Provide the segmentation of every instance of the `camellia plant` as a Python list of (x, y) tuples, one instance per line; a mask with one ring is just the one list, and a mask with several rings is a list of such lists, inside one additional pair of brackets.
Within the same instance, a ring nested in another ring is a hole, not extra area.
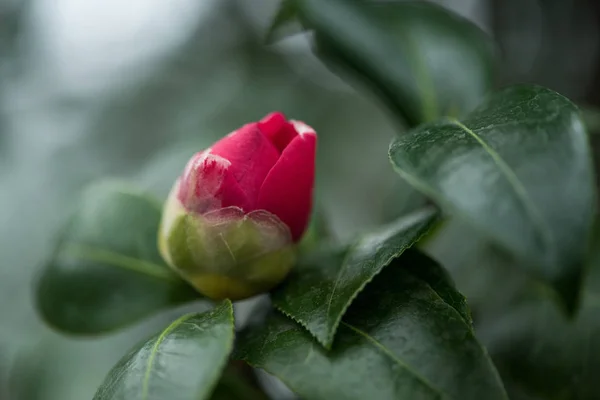
[[(419, 209), (347, 243), (333, 240), (321, 223), (328, 218), (312, 210), (318, 133), (306, 123), (287, 119), (278, 111), (240, 128), (193, 156), (184, 167), (165, 202), (158, 201), (124, 183), (100, 182), (83, 193), (80, 206), (66, 225), (36, 288), (39, 312), (50, 325), (69, 334), (88, 335), (110, 332), (168, 307), (203, 300), (212, 304), (210, 309), (183, 315), (129, 352), (109, 373), (96, 394), (95, 400), (135, 400), (268, 399), (253, 376), (254, 367), (277, 377), (302, 399), (508, 399), (507, 392), (533, 396), (517, 398), (592, 399), (596, 394), (585, 385), (585, 373), (574, 380), (557, 374), (552, 359), (560, 346), (545, 345), (530, 328), (495, 335), (489, 354), (475, 330), (470, 308), (442, 264), (431, 257), (427, 245), (446, 230), (449, 221), (462, 221), (508, 256), (537, 288), (520, 297), (548, 296), (553, 304), (545, 313), (521, 314), (522, 321), (554, 315), (564, 319), (555, 335), (575, 335), (582, 306), (597, 202), (593, 167), (587, 134), (577, 106), (551, 89), (530, 85), (493, 88), (496, 52), (489, 38), (470, 22), (438, 6), (424, 2), (348, 0), (284, 0), (268, 35), (274, 41), (289, 22), (297, 22), (312, 35), (315, 54), (340, 75), (371, 90), (405, 129), (394, 138), (387, 153), (394, 171), (428, 199)], [(259, 303), (249, 322), (235, 328), (232, 302), (263, 294), (270, 304)], [(509, 349), (535, 348), (540, 351), (527, 357), (514, 356)], [(506, 271), (497, 280), (498, 292), (511, 273)], [(539, 383), (545, 372), (554, 379), (552, 385)], [(481, 319), (496, 319), (480, 307)], [(519, 303), (518, 312), (535, 303)]]

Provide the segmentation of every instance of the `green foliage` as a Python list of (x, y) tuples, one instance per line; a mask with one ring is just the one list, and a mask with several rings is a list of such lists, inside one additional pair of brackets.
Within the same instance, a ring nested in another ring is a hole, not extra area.
[(348, 248), (329, 250), (310, 255), (297, 265), (287, 283), (273, 293), (273, 299), (275, 306), (307, 329), (326, 347), (330, 347), (343, 314), (357, 294), (387, 265), (420, 238), (435, 222), (437, 214), (434, 209), (428, 208), (387, 226), (362, 238)]
[[(340, 68), (367, 85), (410, 130), (394, 138), (388, 152), (394, 168), (403, 179), (427, 197), (425, 208), (362, 234), (358, 240), (331, 244), (326, 217), (320, 207), (298, 251), (299, 259), (288, 278), (269, 293), (272, 304), (265, 319), (256, 318), (235, 337), (232, 303), (227, 299), (210, 312), (183, 316), (127, 355), (110, 371), (94, 400), (131, 400), (266, 399), (266, 395), (245, 377), (225, 367), (228, 361), (241, 360), (278, 378), (303, 399), (507, 399), (506, 388), (513, 399), (560, 400), (598, 398), (594, 372), (600, 367), (597, 317), (600, 258), (589, 258), (591, 232), (597, 201), (588, 137), (578, 109), (571, 101), (549, 89), (537, 86), (512, 86), (491, 94), (496, 52), (488, 37), (471, 23), (438, 6), (424, 2), (348, 0), (284, 0), (266, 38), (271, 41), (288, 22), (295, 21), (314, 33), (315, 53), (333, 69)], [(163, 263), (157, 251), (157, 234), (161, 211), (158, 203), (121, 185), (103, 183), (86, 190), (79, 208), (63, 230), (53, 255), (43, 270), (36, 292), (38, 309), (49, 324), (71, 334), (95, 334), (123, 327), (163, 308), (194, 301), (200, 297)], [(450, 246), (459, 250), (480, 244), (483, 249), (474, 262), (425, 255), (443, 235), (453, 235)], [(475, 316), (445, 267), (449, 265), (468, 296)], [(566, 316), (550, 299), (557, 296), (570, 314)], [(463, 223), (474, 230), (453, 231), (453, 222)], [(591, 263), (593, 267), (589, 281), (584, 279)], [(373, 208), (380, 204), (373, 194)]]
[(62, 231), (56, 248), (42, 273), (37, 286), (37, 303), (40, 313), (47, 322), (58, 329), (73, 334), (95, 334), (117, 329), (164, 308), (196, 299), (200, 296), (189, 287), (171, 270), (165, 265), (157, 250), (157, 235), (161, 211), (160, 203), (120, 183), (112, 182), (101, 182), (90, 187), (83, 195), (77, 211)]
[(593, 170), (586, 132), (576, 107), (567, 99), (548, 89), (532, 86), (516, 86), (501, 91), (492, 96), (462, 121), (447, 119), (424, 125), (393, 141), (389, 149), (390, 158), (398, 173), (414, 186), (437, 202), (448, 211), (468, 221), (481, 231), (527, 262), (523, 265), (550, 283), (558, 292), (571, 313), (576, 309), (595, 208), (596, 197)]
[(130, 352), (111, 370), (93, 400), (162, 400), (166, 399), (181, 400), (193, 399), (198, 400), (209, 398), (218, 380), (233, 346), (234, 332), (233, 310), (231, 302), (226, 300), (209, 312), (184, 315), (176, 320), (157, 335)]
[(397, 116), (401, 117), (410, 126), (433, 120), (441, 116), (459, 116), (475, 107), (484, 95), (491, 88), (495, 50), (489, 38), (473, 24), (439, 6), (424, 2), (388, 2), (331, 0), (324, 2), (320, 0), (286, 0), (273, 23), (272, 32), (294, 17), (298, 18), (306, 28), (314, 31), (316, 52), (321, 58), (335, 69), (342, 68), (372, 88)]
[[(375, 278), (358, 297), (343, 318), (331, 350), (327, 351), (312, 338), (300, 325), (278, 314), (271, 315), (266, 323), (251, 328), (241, 338), (237, 356), (258, 367), (263, 368), (281, 379), (303, 398), (310, 399), (342, 398), (347, 399), (416, 399), (467, 398), (506, 399), (506, 395), (496, 372), (485, 351), (476, 340), (470, 325), (456, 308), (456, 303), (447, 303), (446, 298), (461, 299), (452, 282), (439, 273), (440, 267), (426, 256), (415, 251), (409, 251), (395, 260)], [(435, 277), (435, 289), (425, 280), (424, 276)], [(415, 274), (418, 269), (428, 271)]]
[(569, 320), (547, 299), (540, 297), (516, 306), (493, 322), (483, 328), (481, 334), (507, 386), (514, 394), (516, 399), (532, 397), (557, 400), (594, 399), (598, 392), (596, 371), (600, 368), (600, 321), (598, 317), (598, 294), (590, 293), (575, 321)]

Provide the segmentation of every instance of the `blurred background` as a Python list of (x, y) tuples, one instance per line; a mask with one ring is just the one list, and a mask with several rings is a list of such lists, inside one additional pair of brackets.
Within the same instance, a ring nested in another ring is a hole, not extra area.
[[(80, 189), (93, 180), (107, 176), (125, 178), (163, 198), (188, 158), (217, 138), (276, 109), (291, 117), (308, 121), (319, 133), (317, 198), (335, 233), (346, 239), (417, 207), (423, 199), (399, 179), (388, 163), (387, 148), (392, 136), (402, 131), (371, 94), (354, 89), (320, 63), (312, 53), (307, 35), (296, 35), (266, 47), (263, 38), (280, 0), (0, 0), (0, 311), (0, 400), (90, 400), (107, 372), (128, 349), (161, 328), (173, 313), (157, 316), (118, 333), (95, 338), (71, 338), (52, 331), (38, 318), (33, 305), (34, 280), (53, 248), (56, 233), (77, 200)], [(560, 92), (584, 107), (594, 133), (600, 120), (593, 109), (600, 104), (600, 3), (594, 0), (439, 0), (441, 4), (470, 19), (494, 37), (500, 51), (500, 86), (515, 82), (535, 82)], [(518, 344), (506, 343), (504, 332), (521, 329), (523, 317), (506, 314), (501, 307), (526, 279), (512, 272), (504, 290), (490, 288), (509, 259), (459, 223), (452, 223), (430, 246), (430, 251), (448, 268), (471, 303), (482, 340), (498, 358), (504, 377), (516, 369), (503, 355)], [(587, 358), (560, 362), (567, 382), (580, 384), (590, 370), (587, 363), (600, 363)], [(590, 338), (599, 322), (595, 320), (582, 328), (588, 339), (586, 350), (600, 349)], [(516, 378), (512, 392), (521, 398), (552, 398), (523, 393)], [(546, 320), (540, 321), (539, 330), (553, 330)], [(597, 155), (600, 141), (591, 136)], [(521, 363), (534, 362), (530, 354)]]

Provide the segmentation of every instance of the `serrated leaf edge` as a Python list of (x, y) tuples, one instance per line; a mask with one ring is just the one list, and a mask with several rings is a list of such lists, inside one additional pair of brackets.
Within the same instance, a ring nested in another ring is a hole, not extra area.
[(454, 313), (455, 313), (457, 318), (469, 328), (469, 333), (472, 340), (476, 343), (478, 347), (482, 352), (483, 357), (487, 360), (492, 370), (497, 382), (499, 386), (502, 390), (503, 395), (506, 400), (510, 400), (507, 393), (502, 379), (485, 346), (480, 342), (476, 336), (472, 325), (468, 324), (464, 319), (460, 312), (455, 308), (444, 300), (426, 281), (418, 277), (407, 271), (412, 277), (424, 283), (439, 300)]
[[(297, 323), (309, 332), (325, 349), (330, 350), (333, 343), (334, 337), (341, 320), (344, 315), (355, 299), (374, 278), (395, 259), (399, 257), (406, 250), (411, 247), (427, 234), (431, 228), (441, 220), (437, 210), (433, 207), (427, 207), (415, 213), (413, 213), (401, 218), (402, 219), (409, 217), (415, 217), (419, 214), (432, 213), (432, 218), (428, 225), (424, 228), (422, 233), (418, 236), (406, 246), (401, 249), (382, 264), (379, 270), (362, 283), (355, 291), (343, 308), (342, 311), (336, 319), (324, 341), (319, 337), (313, 333), (307, 324), (293, 316), (277, 304), (273, 303), (275, 308), (287, 317)], [(352, 244), (349, 246), (342, 263), (338, 277), (343, 269), (353, 250), (355, 250), (370, 233), (365, 233)], [(335, 278), (337, 283), (339, 278)]]
[[(406, 250), (410, 248), (429, 232), (429, 230), (441, 219), (436, 209), (432, 207), (428, 207), (418, 212), (423, 214), (430, 213), (432, 214), (431, 219), (427, 225), (423, 229), (420, 235), (416, 236), (409, 244), (403, 247), (397, 252), (386, 260), (377, 271), (360, 285), (355, 291), (339, 314), (331, 328), (324, 345), (327, 350), (331, 349), (337, 329), (343, 317), (348, 309), (356, 298), (372, 280), (386, 268), (395, 259), (402, 255)], [(345, 265), (352, 252), (358, 247), (368, 234), (367, 234), (356, 241), (354, 245), (352, 245), (344, 259), (343, 266), (344, 264)], [(416, 213), (411, 215), (416, 217)], [(343, 271), (343, 267), (339, 270)]]

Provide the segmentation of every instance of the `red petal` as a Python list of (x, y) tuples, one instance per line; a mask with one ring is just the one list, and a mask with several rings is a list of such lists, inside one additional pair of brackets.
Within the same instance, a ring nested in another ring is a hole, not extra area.
[(178, 197), (183, 206), (188, 210), (203, 214), (207, 212), (225, 207), (236, 206), (245, 210), (251, 208), (246, 195), (239, 186), (232, 173), (230, 161), (206, 151), (195, 155), (188, 163), (181, 178)]
[(282, 152), (291, 141), (297, 136), (297, 132), (292, 124), (286, 120), (285, 115), (279, 112), (274, 112), (263, 118), (258, 124), (260, 130), (273, 144), (277, 148), (279, 152)]
[(257, 123), (253, 123), (246, 125), (224, 138), (215, 143), (211, 149), (211, 153), (218, 155), (231, 162), (230, 168), (241, 189), (246, 195), (250, 204), (250, 209), (243, 209), (246, 211), (253, 209), (261, 186), (265, 178), (270, 170), (279, 158), (279, 154), (273, 145), (259, 130)]
[[(316, 134), (306, 125), (302, 124), (303, 133), (299, 135), (286, 147), (281, 156), (266, 178), (261, 188), (258, 199), (257, 208), (266, 210), (276, 215), (290, 228), (294, 242), (299, 240), (307, 227), (311, 212), (312, 204), (312, 193), (314, 185), (315, 158), (316, 152)], [(295, 123), (297, 128), (299, 123)]]

